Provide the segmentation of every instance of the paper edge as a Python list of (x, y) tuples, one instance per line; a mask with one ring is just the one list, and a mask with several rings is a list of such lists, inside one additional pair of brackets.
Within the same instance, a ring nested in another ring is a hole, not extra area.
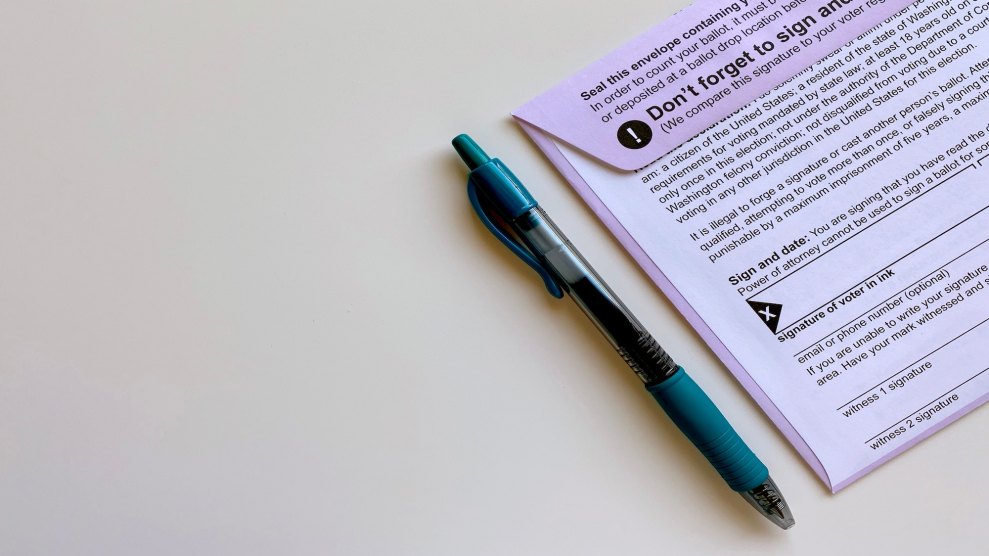
[(898, 447), (874, 462), (839, 483), (833, 487), (833, 493), (845, 488), (857, 480), (911, 448), (948, 426), (989, 401), (989, 393), (986, 393), (965, 405), (958, 411), (942, 421), (916, 436), (906, 443)]
[[(544, 131), (518, 116), (512, 116), (526, 134), (569, 183), (578, 194), (664, 294), (712, 350), (756, 403), (797, 451), (826, 486), (834, 493), (843, 488), (885, 460), (878, 461), (836, 486), (832, 483), (822, 463), (808, 444), (742, 366), (719, 338), (599, 198)], [(893, 458), (898, 451), (887, 457)]]
[[(526, 126), (532, 127), (542, 135), (552, 137), (554, 141), (561, 142), (593, 159), (598, 163), (617, 170), (628, 172), (638, 170), (647, 167), (678, 147), (676, 146), (657, 158), (641, 166), (635, 165), (628, 167), (617, 164), (593, 153), (584, 148), (573, 143), (543, 126), (536, 123), (532, 117), (519, 113), (527, 107), (524, 106), (510, 114), (518, 122), (524, 122)], [(543, 151), (549, 158), (549, 154), (544, 150)], [(551, 148), (557, 150), (554, 144)], [(563, 162), (569, 165), (564, 158)]]

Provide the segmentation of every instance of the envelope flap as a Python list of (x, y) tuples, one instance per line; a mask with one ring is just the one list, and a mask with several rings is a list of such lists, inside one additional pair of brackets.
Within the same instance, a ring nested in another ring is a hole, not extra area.
[[(821, 60), (838, 48), (910, 4), (910, 0), (889, 0), (880, 4), (862, 0), (835, 0), (827, 4), (801, 0), (738, 0), (727, 4), (716, 0), (699, 0), (515, 111), (512, 115), (612, 166), (625, 170), (641, 169), (818, 61), (824, 64), (866, 64), (866, 58), (846, 60)], [(799, 98), (774, 99), (767, 96), (767, 110), (784, 110)]]

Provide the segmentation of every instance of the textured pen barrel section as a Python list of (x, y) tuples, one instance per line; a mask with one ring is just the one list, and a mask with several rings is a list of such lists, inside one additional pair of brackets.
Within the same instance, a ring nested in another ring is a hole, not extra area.
[(753, 484), (758, 485), (768, 476), (768, 470), (733, 429), (728, 429), (720, 436), (705, 444), (698, 443), (697, 447), (705, 456), (733, 489), (739, 491), (751, 489)]
[(617, 351), (628, 365), (647, 386), (667, 379), (675, 374), (679, 367), (672, 358), (651, 335), (642, 335), (632, 344), (619, 347)]
[(765, 517), (783, 529), (788, 529), (795, 524), (794, 517), (781, 492), (770, 476), (766, 467), (741, 439), (710, 399), (681, 367), (670, 378), (657, 384), (647, 385), (648, 390), (680, 429), (703, 454), (731, 488), (739, 493), (748, 503)]
[(746, 491), (756, 488), (768, 478), (768, 469), (741, 439), (703, 390), (681, 368), (668, 380), (646, 387), (680, 429), (706, 457), (733, 490)]

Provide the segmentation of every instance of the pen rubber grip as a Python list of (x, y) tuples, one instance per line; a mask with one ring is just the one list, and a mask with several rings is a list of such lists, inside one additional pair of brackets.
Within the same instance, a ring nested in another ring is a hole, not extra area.
[(734, 491), (748, 491), (763, 483), (768, 477), (768, 469), (748, 447), (705, 393), (687, 374), (681, 366), (668, 380), (646, 387), (678, 427), (704, 455)]

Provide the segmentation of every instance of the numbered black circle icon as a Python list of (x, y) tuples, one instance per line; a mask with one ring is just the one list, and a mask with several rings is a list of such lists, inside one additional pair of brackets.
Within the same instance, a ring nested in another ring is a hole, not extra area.
[(619, 128), (617, 134), (617, 138), (620, 144), (629, 149), (639, 149), (648, 145), (652, 138), (653, 133), (649, 125), (644, 122), (637, 120), (632, 120), (622, 124)]

